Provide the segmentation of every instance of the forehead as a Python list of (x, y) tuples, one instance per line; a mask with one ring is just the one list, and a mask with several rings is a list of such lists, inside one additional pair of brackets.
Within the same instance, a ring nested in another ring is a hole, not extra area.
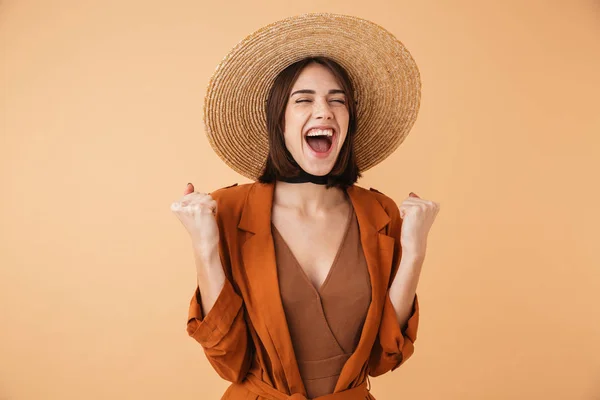
[(293, 87), (295, 89), (308, 89), (322, 86), (328, 89), (341, 89), (341, 88), (334, 74), (326, 67), (322, 65), (313, 63), (304, 68), (298, 77)]

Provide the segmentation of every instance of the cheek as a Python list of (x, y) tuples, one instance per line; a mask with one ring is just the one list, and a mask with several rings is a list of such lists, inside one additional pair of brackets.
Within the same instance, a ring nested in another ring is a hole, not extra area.
[(290, 121), (285, 123), (284, 141), (285, 145), (290, 152), (292, 152), (296, 149), (302, 146), (301, 141), (302, 137), (300, 133), (301, 132), (301, 128), (297, 126), (297, 125)]
[(343, 135), (339, 137), (341, 138), (340, 139), (344, 140), (347, 135), (348, 128), (349, 124), (349, 115), (346, 111), (345, 113), (341, 113), (341, 115), (339, 115), (338, 122), (340, 128), (343, 133)]
[(292, 140), (296, 139), (301, 136), (302, 129), (308, 120), (310, 113), (304, 110), (295, 110), (287, 110), (285, 114), (285, 134), (286, 140)]
[(295, 132), (294, 130), (288, 130), (284, 136), (284, 139), (286, 147), (291, 151), (296, 148), (297, 148), (302, 145), (298, 139), (298, 135)]
[(347, 109), (343, 108), (339, 108), (336, 113), (335, 117), (337, 121), (340, 126), (347, 126), (349, 122), (349, 113)]

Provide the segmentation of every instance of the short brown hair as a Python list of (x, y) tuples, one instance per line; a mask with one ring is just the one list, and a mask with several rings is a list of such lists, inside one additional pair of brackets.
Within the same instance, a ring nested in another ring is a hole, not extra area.
[(290, 94), (293, 86), (303, 69), (311, 63), (315, 63), (325, 66), (332, 72), (346, 94), (346, 104), (349, 114), (348, 132), (337, 159), (329, 175), (327, 188), (334, 187), (347, 188), (356, 182), (361, 175), (356, 160), (354, 149), (354, 139), (357, 127), (356, 118), (356, 105), (353, 87), (349, 76), (343, 67), (329, 58), (320, 56), (321, 57), (308, 57), (289, 66), (276, 77), (267, 99), (266, 108), (267, 126), (269, 145), (269, 153), (262, 174), (258, 177), (259, 182), (270, 183), (281, 178), (298, 176), (301, 169), (285, 145), (284, 133), (285, 121), (285, 112)]

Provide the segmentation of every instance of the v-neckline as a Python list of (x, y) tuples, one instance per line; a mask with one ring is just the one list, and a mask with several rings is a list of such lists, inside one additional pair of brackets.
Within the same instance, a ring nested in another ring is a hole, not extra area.
[(310, 286), (320, 299), (323, 290), (328, 282), (329, 282), (333, 272), (338, 262), (343, 247), (349, 233), (353, 218), (354, 211), (353, 206), (350, 202), (349, 207), (349, 211), (346, 222), (346, 226), (334, 258), (327, 275), (325, 279), (318, 288), (314, 285), (301, 265), (284, 238), (272, 221), (271, 225), (274, 231), (279, 237), (294, 261), (294, 263)]

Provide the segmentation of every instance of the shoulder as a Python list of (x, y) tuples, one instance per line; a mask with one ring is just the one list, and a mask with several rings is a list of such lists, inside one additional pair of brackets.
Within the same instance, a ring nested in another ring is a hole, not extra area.
[[(402, 221), (399, 208), (396, 202), (392, 198), (378, 190), (374, 188), (370, 188), (368, 191), (369, 193), (381, 206), (390, 219), (390, 222), (386, 231), (389, 236), (395, 237), (399, 234)], [(367, 191), (366, 189), (363, 190)]]
[(239, 218), (242, 212), (246, 198), (253, 184), (251, 183), (239, 185), (235, 183), (230, 185), (217, 189), (210, 193), (211, 197), (217, 202), (217, 211), (216, 215), (218, 220), (226, 226), (235, 225), (239, 222)]
[(370, 197), (378, 202), (390, 216), (395, 215), (397, 212), (399, 215), (398, 207), (395, 201), (390, 197), (378, 190), (372, 187), (368, 189), (361, 187), (357, 185), (354, 185), (355, 189), (365, 196)]
[(224, 204), (230, 207), (234, 207), (234, 209), (236, 205), (242, 205), (252, 185), (251, 183), (239, 185), (238, 182), (230, 185), (217, 189), (210, 193), (211, 197), (219, 204)]
[(252, 185), (251, 183), (239, 185), (238, 183), (233, 183), (233, 184), (223, 187), (216, 189), (209, 194), (216, 200), (217, 198), (222, 199), (230, 199), (238, 197), (242, 195), (248, 191)]

